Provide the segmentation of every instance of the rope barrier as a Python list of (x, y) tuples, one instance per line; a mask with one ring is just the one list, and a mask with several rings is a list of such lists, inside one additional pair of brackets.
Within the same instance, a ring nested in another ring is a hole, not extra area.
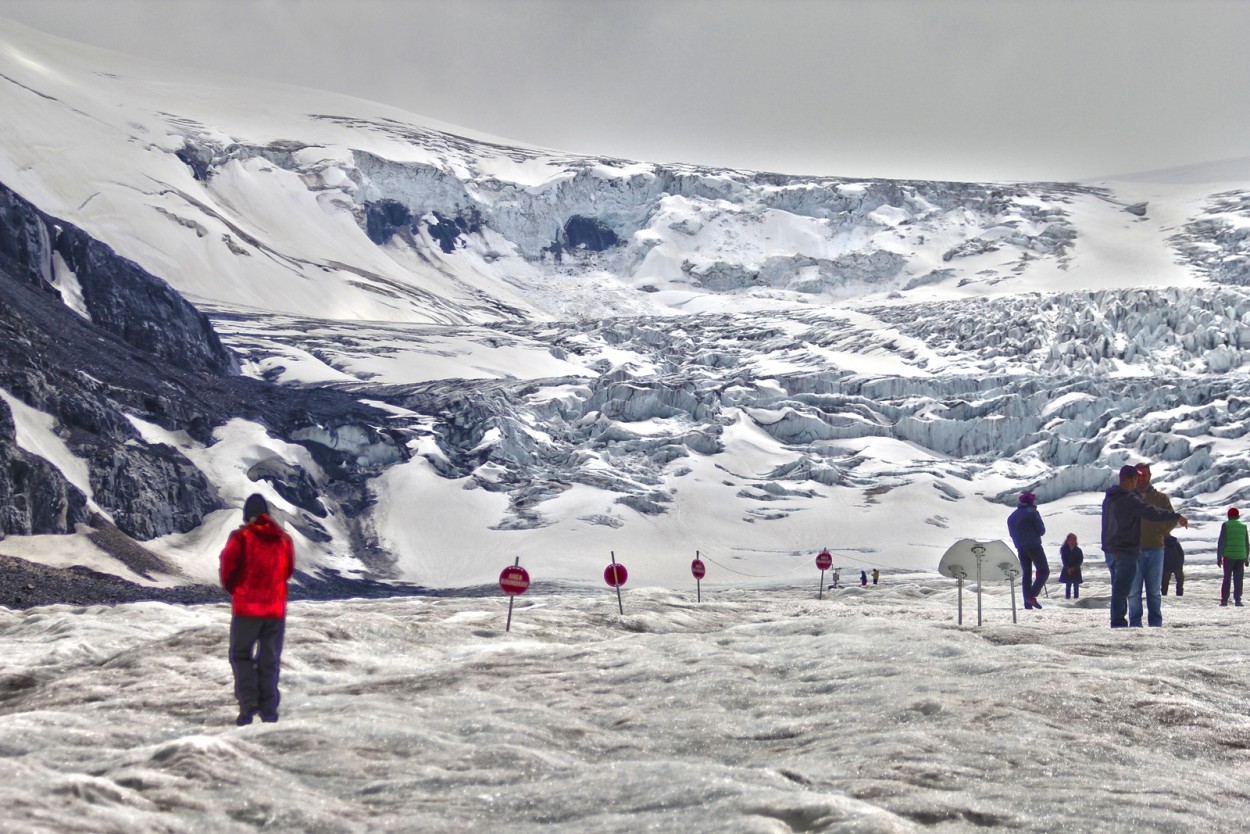
[[(703, 551), (699, 551), (699, 558), (732, 573), (751, 578), (774, 578), (788, 575), (806, 568), (815, 562), (816, 556), (814, 555), (800, 564), (779, 573), (769, 574), (753, 574), (737, 570), (721, 563), (706, 555)], [(875, 567), (882, 563), (858, 559), (839, 552), (826, 549), (825, 552), (842, 559), (857, 562), (866, 566), (870, 565)], [(939, 573), (935, 570), (923, 570), (918, 572)]]
[(806, 568), (815, 561), (815, 556), (792, 568), (775, 574), (754, 574), (742, 572), (721, 563), (704, 554), (700, 551), (700, 559), (712, 563), (725, 570), (738, 575), (753, 578), (773, 578), (787, 575)]

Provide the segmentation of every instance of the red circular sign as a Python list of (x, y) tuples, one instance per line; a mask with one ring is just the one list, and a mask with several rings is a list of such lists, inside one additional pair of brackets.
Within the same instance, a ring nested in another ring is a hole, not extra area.
[(827, 551), (820, 552), (815, 559), (817, 568), (823, 571), (829, 569), (832, 565), (832, 555)]
[(524, 593), (530, 585), (530, 579), (526, 570), (519, 566), (509, 566), (502, 571), (499, 581), (500, 586), (505, 594), (516, 595)]
[(692, 561), (691, 568), (693, 577), (697, 579), (701, 579), (705, 576), (706, 570), (705, 565), (699, 558)]
[(617, 563), (608, 565), (604, 573), (604, 579), (607, 585), (614, 587), (622, 586), (626, 583), (628, 576), (627, 570), (624, 565)]

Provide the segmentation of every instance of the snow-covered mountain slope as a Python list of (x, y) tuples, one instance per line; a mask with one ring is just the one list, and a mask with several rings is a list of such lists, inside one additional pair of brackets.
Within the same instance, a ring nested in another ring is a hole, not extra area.
[[(1, 373), (12, 494), (39, 495), (11, 467), (35, 465), (72, 512), (12, 515), (3, 533), (66, 533), (79, 524), (113, 524), (180, 577), (212, 581), (215, 554), (246, 493), (261, 488), (290, 523), (309, 568), (449, 586), (490, 582), (517, 555), (543, 575), (589, 581), (615, 550), (642, 582), (679, 582), (694, 551), (718, 555), (744, 579), (787, 576), (823, 545), (880, 567), (929, 568), (956, 537), (999, 538), (1016, 491), (1037, 491), (1057, 539), (1070, 529), (1092, 540), (1100, 489), (1124, 460), (1153, 459), (1157, 481), (1202, 520), (1249, 493), (1244, 438), (1250, 410), (1243, 356), (1250, 338), (1250, 177), (1236, 160), (1222, 170), (1077, 184), (924, 182), (801, 177), (575, 156), (472, 135), (376, 104), (308, 90), (195, 74), (81, 46), (0, 21), (0, 186), (0, 270), (44, 292), (12, 299), (5, 340), (14, 359)], [(64, 367), (100, 343), (146, 368), (128, 377), (124, 360), (109, 361), (109, 376)], [(144, 490), (110, 489), (111, 477), (153, 457), (173, 462)], [(17, 360), (53, 327), (60, 358)], [(162, 311), (148, 301), (172, 290), (196, 306)], [(180, 512), (152, 524), (159, 496), (176, 497)], [(1215, 538), (1214, 525), (1195, 528), (1190, 546)], [(213, 327), (198, 335), (199, 312)]]
[[(50, 214), (76, 224), (193, 299), (317, 318), (462, 323), (556, 316), (720, 310), (811, 303), (902, 290), (922, 300), (1048, 289), (1199, 283), (1199, 277), (1179, 262), (1168, 238), (1177, 218), (1154, 200), (1139, 217), (1113, 189), (1061, 184), (980, 184), (816, 179), (582, 157), (464, 138), (382, 105), (299, 89), (205, 76), (152, 65), (56, 40), (6, 22), (0, 52), (0, 102), (4, 108), (0, 180)], [(1195, 196), (1178, 185), (1171, 202)]]

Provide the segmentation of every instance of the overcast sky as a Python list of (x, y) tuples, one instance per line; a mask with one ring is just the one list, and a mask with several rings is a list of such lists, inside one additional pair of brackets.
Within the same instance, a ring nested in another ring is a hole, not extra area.
[(0, 0), (0, 16), (55, 34), (131, 54), (353, 94), (510, 139), (559, 149), (660, 162), (679, 161), (805, 174), (966, 179), (1077, 179), (1250, 156), (1250, 0), (457, 0)]

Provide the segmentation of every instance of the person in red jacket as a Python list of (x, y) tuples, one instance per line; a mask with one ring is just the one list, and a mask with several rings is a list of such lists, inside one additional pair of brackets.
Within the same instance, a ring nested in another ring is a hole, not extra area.
[(233, 596), (229, 654), (240, 711), (236, 723), (241, 726), (250, 724), (258, 712), (263, 722), (277, 722), (280, 696), (278, 688), (279, 667), (285, 628), (287, 584), (294, 572), (294, 549), (291, 537), (269, 516), (269, 507), (263, 496), (254, 493), (244, 502), (244, 525), (232, 532), (220, 556), (220, 576), (222, 587)]

